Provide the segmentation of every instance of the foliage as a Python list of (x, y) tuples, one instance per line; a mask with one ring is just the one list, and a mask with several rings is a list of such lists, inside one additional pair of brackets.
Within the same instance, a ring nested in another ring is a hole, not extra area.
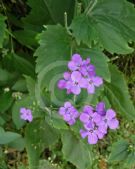
[[(28, 164), (19, 164), (17, 168), (24, 168), (28, 166), (30, 169), (47, 168), (64, 168), (66, 162), (66, 168), (75, 168), (82, 169), (97, 168), (96, 150), (103, 144), (109, 146), (110, 155), (107, 163), (113, 167), (133, 168), (135, 165), (135, 153), (134, 136), (134, 132), (127, 136), (120, 134), (124, 129), (124, 126), (121, 131), (122, 121), (128, 119), (129, 123), (135, 120), (135, 109), (130, 96), (125, 78), (123, 74), (113, 62), (118, 53), (120, 58), (126, 57), (126, 54), (134, 53), (135, 31), (135, 11), (133, 3), (123, 0), (75, 0), (59, 0), (55, 1), (49, 0), (42, 0), (36, 1), (32, 0), (22, 1), (23, 0), (6, 2), (2, 0), (0, 3), (0, 143), (3, 148), (7, 147), (16, 149), (18, 151), (23, 151), (25, 147), (28, 158)], [(120, 129), (114, 135), (110, 132), (105, 140), (101, 140), (96, 146), (89, 145), (79, 136), (79, 122), (73, 126), (69, 126), (62, 120), (58, 114), (58, 109), (65, 101), (69, 101), (80, 110), (86, 104), (96, 106), (99, 101), (105, 101), (107, 108), (111, 107), (116, 110), (120, 123)], [(92, 63), (96, 68), (96, 74), (104, 79), (104, 85), (97, 90), (94, 95), (88, 95), (84, 90), (77, 98), (72, 94), (67, 96), (66, 92), (58, 89), (57, 84), (58, 80), (62, 78), (63, 72), (67, 70), (67, 65), (71, 57), (75, 53), (80, 53), (83, 59), (90, 58)], [(46, 159), (43, 159), (46, 148), (52, 151), (57, 144), (61, 145), (56, 155), (61, 158), (55, 161), (59, 165), (54, 165)], [(31, 109), (34, 120), (30, 124), (20, 118), (20, 108), (24, 107)], [(106, 143), (111, 136), (114, 140), (110, 146)], [(110, 57), (113, 53), (114, 58)]]

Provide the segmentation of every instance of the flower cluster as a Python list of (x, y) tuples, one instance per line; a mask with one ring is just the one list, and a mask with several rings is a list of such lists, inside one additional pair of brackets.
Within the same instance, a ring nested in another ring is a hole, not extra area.
[(64, 107), (60, 107), (59, 112), (59, 113), (63, 118), (69, 125), (73, 125), (76, 121), (76, 120), (79, 116), (79, 114), (77, 110), (72, 106), (70, 102), (65, 102)]
[(60, 107), (59, 112), (59, 113), (63, 118), (69, 125), (73, 125), (76, 121), (78, 117), (82, 123), (83, 127), (83, 129), (80, 129), (80, 134), (82, 138), (88, 137), (88, 143), (91, 144), (95, 144), (97, 143), (99, 139), (103, 139), (103, 138), (107, 133), (109, 128), (110, 129), (117, 129), (119, 125), (119, 121), (117, 120), (115, 111), (112, 109), (105, 110), (105, 103), (103, 102), (99, 102), (96, 107), (95, 109), (91, 106), (88, 105), (84, 106), (83, 111), (80, 113), (72, 106), (70, 102), (65, 102), (64, 107)]
[(30, 109), (22, 108), (20, 110), (20, 118), (26, 121), (27, 121), (31, 122), (33, 119), (32, 113)]
[(72, 93), (76, 95), (79, 95), (81, 91), (81, 88), (87, 89), (88, 93), (90, 94), (94, 94), (95, 92), (95, 87), (98, 87), (103, 84), (103, 80), (101, 77), (97, 76), (95, 70), (95, 66), (91, 64), (90, 59), (90, 58), (85, 59), (87, 60), (83, 60), (79, 54), (74, 54), (72, 57), (71, 61), (69, 61), (68, 65), (69, 71), (65, 72), (63, 76), (65, 78), (61, 80), (59, 80), (58, 85), (59, 88), (62, 89), (66, 89), (68, 94)]
[(99, 102), (97, 105), (95, 111), (93, 107), (89, 106), (85, 106), (83, 109), (83, 111), (80, 116), (80, 120), (83, 124), (84, 129), (82, 129), (81, 128), (80, 133), (82, 137), (83, 138), (88, 137), (88, 143), (91, 144), (95, 144), (99, 141), (98, 140), (103, 138), (107, 133), (108, 129), (117, 129), (119, 125), (119, 121), (117, 120), (115, 111), (112, 109), (105, 110), (105, 104), (103, 102)]

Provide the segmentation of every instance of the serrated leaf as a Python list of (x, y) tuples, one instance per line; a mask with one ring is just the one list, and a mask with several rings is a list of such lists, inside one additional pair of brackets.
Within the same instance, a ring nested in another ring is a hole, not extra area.
[(94, 41), (94, 45), (95, 44), (100, 46), (112, 53), (116, 53), (125, 54), (133, 52), (133, 48), (130, 47), (128, 43), (132, 41), (135, 41), (135, 25), (133, 21), (135, 18), (135, 10), (132, 4), (128, 2), (125, 0), (118, 0), (120, 1), (114, 0), (102, 0), (100, 1), (84, 1), (87, 5), (85, 10), (84, 13), (76, 17), (73, 21), (70, 27), (73, 31), (73, 34), (76, 38), (78, 43), (82, 42), (89, 46), (91, 46)]
[(0, 13), (0, 48), (2, 48), (5, 35), (6, 27), (5, 20), (5, 16), (2, 16)]
[(49, 25), (48, 27), (47, 25), (47, 30), (42, 32), (40, 36), (40, 40), (39, 42), (40, 46), (36, 51), (35, 56), (38, 56), (37, 61), (37, 65), (36, 69), (38, 73), (39, 72), (43, 70), (44, 68), (45, 67), (52, 63), (55, 64), (57, 60), (58, 61), (65, 61), (69, 59), (70, 57), (70, 52), (71, 46), (70, 48), (71, 39), (67, 33), (66, 29), (60, 25), (55, 25), (53, 26)]
[(57, 141), (59, 135), (56, 129), (54, 129), (46, 123), (45, 122), (44, 120), (35, 120), (27, 126), (25, 133), (26, 143), (26, 149), (28, 154), (29, 168), (32, 169), (37, 169), (39, 165), (39, 158), (41, 153), (44, 149), (44, 148), (49, 146), (53, 144)]
[(8, 131), (5, 132), (3, 128), (0, 127), (0, 144), (7, 144), (21, 137), (21, 135), (20, 134)]
[[(43, 91), (45, 87), (46, 89), (50, 91), (52, 102), (56, 102), (54, 103), (58, 106), (63, 101), (66, 96), (66, 92), (64, 91), (62, 91), (60, 92), (57, 87), (57, 81), (61, 78), (63, 73), (67, 68), (67, 62), (70, 58), (70, 54), (71, 46), (70, 48), (71, 38), (67, 33), (66, 29), (60, 25), (56, 25), (54, 26), (47, 26), (47, 30), (43, 32), (42, 33), (40, 37), (40, 46), (37, 50), (35, 54), (35, 56), (39, 56), (37, 58), (37, 64), (36, 69), (38, 73), (38, 87), (41, 93), (45, 93)], [(59, 102), (57, 103), (59, 104), (55, 103), (60, 99), (60, 103)], [(57, 96), (59, 96), (59, 99), (57, 99)]]
[(128, 154), (128, 150), (127, 152), (128, 148), (128, 144), (129, 145), (127, 141), (125, 140), (121, 140), (117, 142), (112, 145), (111, 149), (111, 153), (109, 157), (109, 162), (112, 162), (117, 161), (118, 162), (127, 158)]
[(124, 75), (120, 72), (116, 66), (110, 64), (109, 69), (110, 67), (111, 79), (111, 83), (107, 83), (104, 85), (105, 89), (105, 94), (108, 99), (113, 107), (123, 116), (126, 116), (128, 119), (133, 120), (135, 119), (135, 109), (133, 104), (130, 98), (130, 95), (128, 91), (128, 87), (124, 78)]
[(90, 166), (92, 162), (91, 159), (92, 161), (91, 153), (89, 149), (87, 147), (82, 141), (77, 138), (76, 137), (72, 132), (68, 131), (64, 131), (62, 135), (62, 140), (63, 146), (62, 151), (64, 156), (66, 160), (71, 162), (72, 163), (79, 169), (85, 169), (89, 166)]

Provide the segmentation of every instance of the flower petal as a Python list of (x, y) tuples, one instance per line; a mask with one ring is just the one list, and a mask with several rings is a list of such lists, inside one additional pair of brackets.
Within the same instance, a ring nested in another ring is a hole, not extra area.
[(70, 102), (65, 102), (64, 105), (65, 108), (68, 108), (72, 106)]
[(58, 83), (58, 87), (59, 89), (63, 89), (66, 88), (66, 81), (64, 80), (59, 80)]
[(98, 87), (103, 84), (103, 79), (101, 77), (97, 76), (92, 78), (94, 85)]
[(80, 121), (84, 123), (87, 123), (89, 120), (89, 115), (85, 113), (82, 113), (80, 116)]
[(82, 129), (81, 128), (80, 133), (81, 137), (83, 138), (87, 137), (89, 132)]
[(106, 119), (110, 120), (114, 118), (116, 115), (115, 111), (112, 109), (108, 109), (106, 113)]
[(94, 133), (89, 133), (88, 138), (88, 143), (91, 144), (96, 144), (98, 142), (98, 138), (96, 134)]
[(95, 88), (93, 84), (89, 84), (87, 88), (88, 93), (90, 94), (94, 94), (95, 92)]
[(108, 125), (110, 129), (117, 129), (119, 125), (119, 121), (115, 118), (113, 119), (109, 121), (108, 120)]
[(71, 89), (72, 93), (76, 94), (74, 95), (79, 95), (81, 91), (81, 90), (80, 86), (76, 85), (72, 86)]
[(82, 77), (80, 72), (76, 71), (74, 71), (73, 73), (72, 71), (71, 78), (72, 80), (76, 82), (79, 82), (80, 81)]

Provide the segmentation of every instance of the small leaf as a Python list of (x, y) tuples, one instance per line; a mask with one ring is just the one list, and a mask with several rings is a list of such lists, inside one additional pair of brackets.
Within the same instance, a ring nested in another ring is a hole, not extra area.
[(0, 127), (0, 144), (7, 144), (21, 137), (21, 135), (20, 134), (8, 131), (5, 132), (3, 128)]
[(128, 155), (128, 150), (127, 152), (128, 148), (128, 144), (129, 145), (127, 141), (125, 140), (121, 140), (113, 144), (111, 150), (112, 148), (111, 153), (109, 157), (109, 162), (111, 162), (118, 161), (118, 162), (122, 160), (125, 160), (126, 159)]

